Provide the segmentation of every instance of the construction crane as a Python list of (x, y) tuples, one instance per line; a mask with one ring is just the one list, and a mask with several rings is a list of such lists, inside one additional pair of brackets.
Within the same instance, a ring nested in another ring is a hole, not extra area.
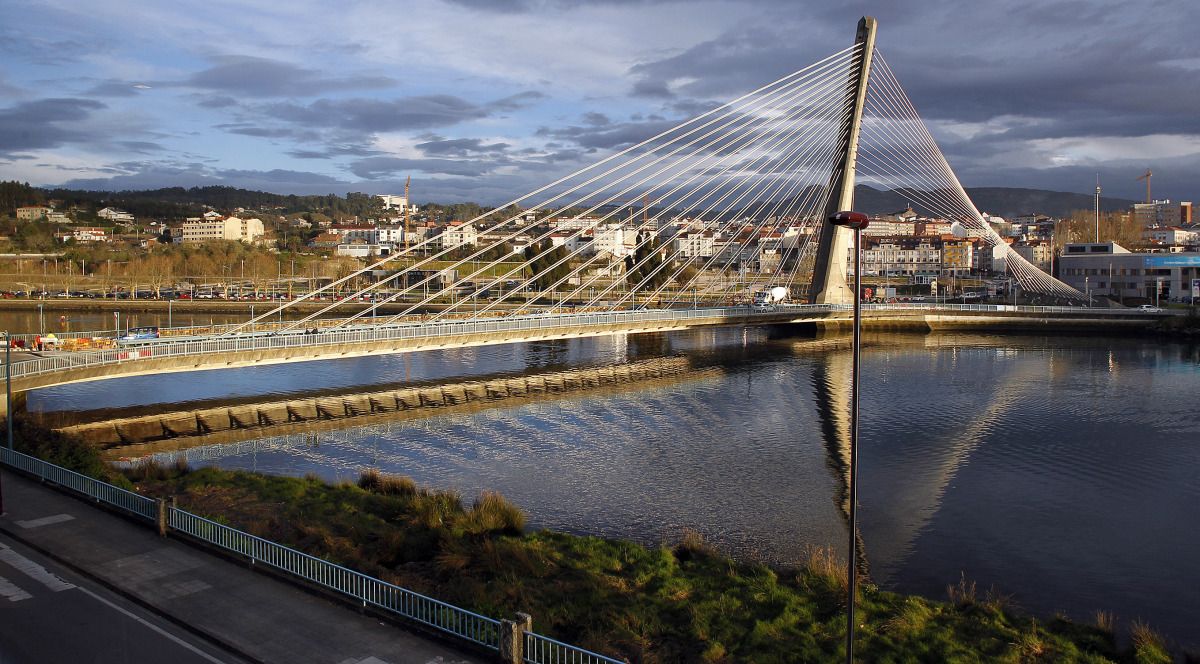
[(406, 180), (404, 198), (405, 204), (404, 229), (405, 241), (408, 242), (411, 229), (411, 206), (409, 197), (410, 193), (411, 176), (407, 176)]
[(1151, 195), (1151, 178), (1153, 174), (1149, 168), (1145, 173), (1137, 178), (1137, 180), (1146, 180), (1146, 203), (1148, 204), (1152, 202)]

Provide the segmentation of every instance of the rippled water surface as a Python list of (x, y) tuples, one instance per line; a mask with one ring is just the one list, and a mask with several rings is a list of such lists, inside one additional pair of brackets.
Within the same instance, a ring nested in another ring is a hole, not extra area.
[[(411, 475), (422, 483), (464, 491), (499, 490), (526, 509), (534, 526), (631, 538), (645, 542), (675, 541), (689, 527), (732, 554), (786, 564), (798, 560), (807, 545), (845, 547), (844, 491), (849, 352), (839, 340), (773, 337), (764, 330), (705, 331), (525, 344), (125, 379), (59, 387), (30, 394), (30, 411), (93, 409), (265, 394), (276, 395), (500, 373), (521, 373), (678, 354), (690, 356), (695, 371), (680, 379), (532, 402), (507, 402), (485, 411), (355, 426), (313, 436), (300, 435), (190, 450), (193, 463), (297, 475), (313, 471), (330, 478), (353, 478), (366, 466)], [(994, 585), (1026, 609), (1045, 614), (1060, 610), (1083, 620), (1100, 608), (1126, 619), (1141, 617), (1179, 641), (1198, 645), (1200, 617), (1200, 416), (1200, 350), (1148, 340), (964, 335), (886, 335), (866, 338), (863, 363), (860, 499), (861, 534), (872, 578), (888, 588), (938, 597), (963, 573), (984, 588)]]

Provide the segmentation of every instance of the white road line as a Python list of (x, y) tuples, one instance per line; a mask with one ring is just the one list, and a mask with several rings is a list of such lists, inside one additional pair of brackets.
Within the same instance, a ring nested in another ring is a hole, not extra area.
[(75, 518), (71, 515), (66, 513), (48, 516), (37, 519), (16, 521), (17, 525), (22, 528), (29, 529), (69, 521)]
[(217, 664), (226, 664), (221, 660), (216, 658), (174, 635), (98, 595), (84, 587), (77, 588), (82, 592), (111, 608), (130, 618), (210, 662)]
[(43, 567), (16, 552), (6, 545), (0, 544), (0, 560), (27, 575), (32, 579), (41, 583), (53, 592), (58, 592), (76, 587), (48, 571)]
[(12, 602), (15, 602), (31, 598), (31, 595), (3, 577), (0, 577), (0, 595)]

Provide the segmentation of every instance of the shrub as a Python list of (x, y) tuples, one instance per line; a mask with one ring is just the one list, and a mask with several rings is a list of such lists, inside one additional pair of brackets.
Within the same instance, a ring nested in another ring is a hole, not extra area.
[(464, 528), (469, 532), (479, 534), (496, 532), (505, 534), (518, 535), (524, 531), (525, 521), (525, 515), (518, 507), (499, 494), (494, 492), (485, 491), (476, 500), (472, 508), (464, 520)]

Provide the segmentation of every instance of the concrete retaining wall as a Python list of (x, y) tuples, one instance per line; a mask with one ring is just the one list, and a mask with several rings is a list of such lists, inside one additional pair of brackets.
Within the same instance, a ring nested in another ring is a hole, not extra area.
[(295, 423), (345, 419), (374, 414), (417, 409), (431, 409), (527, 395), (585, 390), (594, 387), (676, 375), (688, 372), (689, 364), (687, 358), (670, 357), (652, 359), (606, 367), (577, 369), (526, 376), (397, 389), (378, 392), (306, 398), (175, 412), (73, 425), (59, 430), (98, 447), (105, 448), (185, 437), (201, 436), (238, 429), (255, 429)]

